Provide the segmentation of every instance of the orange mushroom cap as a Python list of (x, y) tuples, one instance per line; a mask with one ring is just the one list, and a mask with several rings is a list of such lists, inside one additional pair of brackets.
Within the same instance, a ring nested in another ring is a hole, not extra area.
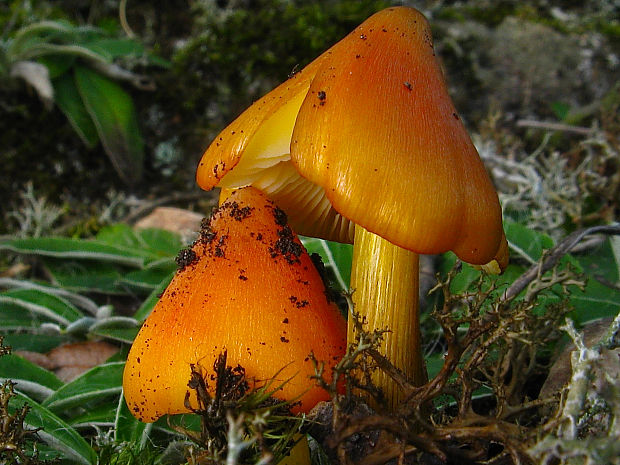
[(482, 265), (495, 260), (503, 270), (507, 257), (503, 252), (504, 238), (499, 200), (486, 171), (449, 97), (440, 66), (435, 56), (428, 21), (417, 10), (406, 7), (393, 7), (376, 13), (304, 69), (249, 108), (219, 136), (204, 154), (197, 172), (197, 183), (206, 190), (218, 185), (225, 187), (238, 187), (251, 184), (265, 192), (289, 213), (292, 223), (300, 233), (345, 242), (353, 240), (353, 222), (399, 246), (418, 253), (438, 253), (451, 250), (466, 262)]
[[(258, 190), (250, 188), (234, 192), (215, 212), (188, 254), (188, 262), (176, 275), (144, 324), (131, 348), (124, 373), (123, 385), (126, 402), (134, 415), (142, 421), (153, 422), (163, 415), (188, 412), (185, 402), (192, 363), (210, 371), (219, 354), (226, 350), (229, 366), (243, 366), (248, 380), (254, 379), (258, 385), (278, 376), (274, 387), (287, 380), (276, 396), (301, 402), (292, 410), (306, 412), (319, 401), (328, 399), (329, 395), (309, 378), (314, 372), (314, 365), (308, 357), (312, 351), (317, 359), (333, 365), (343, 356), (346, 345), (346, 323), (336, 306), (327, 300), (323, 282), (306, 251), (286, 223), (286, 215)], [(193, 408), (199, 406), (193, 390), (188, 400)]]

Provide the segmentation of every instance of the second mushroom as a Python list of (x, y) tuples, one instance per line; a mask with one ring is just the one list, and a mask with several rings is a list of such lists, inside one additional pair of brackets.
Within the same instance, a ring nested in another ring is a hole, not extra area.
[(346, 324), (337, 307), (328, 300), (322, 280), (311, 259), (287, 223), (286, 214), (255, 188), (237, 190), (216, 210), (193, 246), (182, 254), (181, 267), (141, 329), (130, 350), (123, 378), (124, 395), (131, 412), (141, 421), (152, 422), (164, 415), (182, 413), (198, 408), (196, 393), (188, 389), (193, 364), (209, 371), (222, 352), (227, 351), (229, 365), (244, 367), (246, 378), (260, 386), (276, 376), (275, 386), (282, 386), (275, 396), (296, 402), (293, 412), (306, 412), (319, 401), (328, 399), (330, 395), (309, 378), (316, 373), (309, 353), (328, 366), (336, 364), (344, 354), (346, 342)]

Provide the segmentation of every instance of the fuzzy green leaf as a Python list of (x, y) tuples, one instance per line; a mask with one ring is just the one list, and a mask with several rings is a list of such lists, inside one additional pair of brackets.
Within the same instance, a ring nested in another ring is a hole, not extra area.
[(0, 383), (8, 379), (16, 383), (15, 389), (28, 395), (39, 401), (43, 400), (63, 385), (62, 381), (53, 373), (17, 355), (10, 354), (0, 357)]
[(125, 224), (119, 223), (102, 228), (99, 232), (96, 237), (98, 241), (126, 249), (126, 250), (139, 249), (144, 255), (148, 255), (153, 260), (157, 260), (166, 257), (175, 257), (183, 246), (181, 242), (180, 238), (177, 234), (161, 229), (148, 229), (136, 230)]
[(74, 259), (93, 260), (116, 263), (116, 264), (139, 268), (145, 264), (145, 253), (139, 250), (123, 248), (93, 240), (84, 240), (56, 237), (41, 237), (37, 238), (0, 238), (0, 250), (6, 250), (21, 254), (36, 255), (66, 259)]
[(71, 418), (68, 422), (76, 429), (81, 427), (92, 428), (94, 425), (112, 427), (114, 424), (116, 412), (116, 405), (111, 401), (104, 404), (89, 409), (81, 414)]
[(31, 331), (36, 329), (43, 323), (51, 323), (56, 325), (60, 328), (57, 321), (49, 319), (45, 315), (37, 314), (24, 310), (24, 308), (10, 300), (5, 300), (4, 302), (0, 302), (0, 329), (3, 331)]
[(52, 81), (54, 88), (54, 98), (55, 102), (69, 121), (73, 128), (88, 148), (92, 148), (96, 146), (99, 141), (99, 135), (91, 117), (88, 112), (77, 89), (73, 76), (67, 73), (60, 76)]
[(120, 283), (136, 288), (150, 291), (157, 287), (164, 279), (171, 279), (177, 269), (177, 265), (174, 259), (170, 258), (167, 258), (151, 264), (144, 269), (130, 272), (123, 276)]
[(141, 322), (145, 320), (151, 312), (154, 307), (159, 300), (160, 297), (168, 286), (173, 276), (168, 276), (162, 280), (158, 286), (153, 290), (139, 308), (134, 315), (134, 318)]
[(141, 422), (132, 415), (126, 404), (123, 394), (121, 393), (116, 411), (115, 424), (115, 440), (119, 442), (128, 442), (138, 444), (141, 450), (145, 445), (149, 435), (154, 425)]
[(122, 387), (122, 375), (125, 362), (113, 362), (97, 366), (88, 371), (69, 383), (65, 384), (52, 395), (45, 400), (42, 405), (52, 411), (60, 412), (66, 409), (81, 406), (86, 402), (105, 399), (112, 395), (116, 395), (120, 394)]
[(13, 289), (0, 293), (0, 305), (8, 303), (19, 306), (32, 313), (37, 314), (63, 325), (67, 325), (71, 322), (75, 321), (84, 315), (74, 306), (67, 301), (55, 295), (32, 289)]
[(94, 292), (108, 294), (126, 294), (127, 290), (119, 286), (118, 284), (122, 276), (121, 269), (113, 264), (91, 260), (79, 260), (45, 259), (44, 261), (46, 270), (57, 285), (63, 288), (81, 292)]
[(90, 328), (89, 334), (131, 344), (135, 338), (140, 328), (139, 322), (135, 318), (121, 317), (110, 317), (98, 322)]
[(612, 288), (599, 282), (596, 278), (589, 278), (584, 292), (577, 290), (573, 292), (570, 298), (570, 303), (574, 306), (575, 310), (572, 314), (572, 318), (580, 325), (592, 320), (609, 317), (613, 318), (620, 313), (620, 292), (617, 288)]
[(137, 234), (150, 250), (157, 252), (162, 256), (176, 257), (179, 252), (184, 246), (179, 235), (170, 231), (154, 228), (148, 228), (137, 231)]
[(511, 249), (511, 254), (521, 257), (531, 264), (535, 263), (542, 257), (543, 250), (553, 248), (553, 240), (547, 235), (533, 231), (520, 224), (508, 221), (504, 221), (504, 228), (508, 242)]
[(37, 61), (48, 68), (49, 77), (53, 80), (68, 72), (76, 60), (76, 56), (66, 55), (50, 55), (41, 57)]
[(99, 306), (94, 301), (87, 297), (64, 289), (53, 286), (47, 283), (22, 280), (10, 278), (0, 278), (0, 287), (5, 287), (9, 289), (31, 289), (36, 290), (59, 297), (79, 308), (93, 315), (97, 313)]
[(20, 393), (16, 392), (14, 396), (9, 403), (9, 411), (14, 412), (19, 409), (25, 404), (29, 405), (30, 409), (25, 419), (24, 425), (32, 429), (41, 428), (36, 434), (53, 449), (61, 453), (68, 459), (75, 463), (86, 465), (96, 464), (96, 455), (93, 449), (82, 437), (76, 430), (52, 412), (32, 399)]
[[(5, 310), (3, 309), (0, 313), (0, 325), (4, 338), (4, 344), (12, 347), (13, 351), (22, 350), (44, 353), (52, 349), (70, 341), (70, 338), (64, 334), (50, 334), (46, 332), (40, 332), (38, 324), (36, 327), (29, 327), (30, 331), (16, 332), (5, 333), (4, 331), (11, 329), (4, 326), (4, 320), (2, 317)], [(34, 330), (37, 332), (33, 334)]]
[(121, 57), (134, 56), (138, 57), (143, 55), (145, 51), (143, 45), (136, 41), (131, 39), (102, 38), (82, 44), (82, 46), (106, 58), (110, 62), (117, 58)]
[(76, 66), (74, 70), (77, 86), (86, 107), (96, 127), (105, 150), (120, 177), (129, 184), (134, 184), (141, 179), (143, 166), (144, 150), (141, 134), (138, 126), (137, 117), (131, 97), (115, 82), (86, 67)]

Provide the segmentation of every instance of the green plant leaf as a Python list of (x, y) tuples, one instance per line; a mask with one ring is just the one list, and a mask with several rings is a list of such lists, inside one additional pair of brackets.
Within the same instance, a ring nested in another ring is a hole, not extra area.
[(140, 250), (142, 254), (152, 260), (157, 260), (167, 257), (175, 257), (183, 246), (178, 235), (171, 232), (159, 229), (150, 229), (136, 230), (125, 224), (119, 223), (102, 228), (96, 236), (97, 240), (108, 244), (123, 248), (129, 251), (134, 250)]
[(518, 223), (504, 221), (504, 228), (506, 235), (512, 254), (520, 256), (530, 264), (534, 264), (541, 258), (543, 250), (553, 247), (553, 240), (547, 235), (533, 231)]
[(105, 150), (120, 177), (129, 184), (133, 184), (140, 180), (142, 175), (144, 152), (143, 143), (132, 99), (118, 84), (90, 69), (82, 66), (76, 66), (74, 70), (77, 86), (86, 107), (96, 127)]
[(168, 276), (162, 280), (158, 286), (151, 292), (147, 298), (138, 309), (134, 314), (134, 318), (140, 322), (144, 322), (158, 301), (160, 297), (168, 286), (171, 280), (172, 280), (172, 276)]
[(116, 224), (108, 225), (102, 228), (97, 234), (96, 238), (100, 242), (125, 248), (146, 248), (146, 244), (142, 241), (135, 231), (129, 225), (122, 223), (118, 223)]
[(139, 250), (126, 249), (93, 240), (85, 240), (56, 237), (41, 237), (37, 238), (0, 238), (0, 250), (8, 250), (16, 253), (66, 259), (94, 260), (113, 263), (137, 268), (141, 268), (145, 263), (145, 253)]
[(332, 280), (338, 291), (348, 291), (350, 284), (350, 278), (353, 250), (352, 245), (332, 242), (317, 238), (301, 237), (302, 242), (309, 254), (318, 253), (327, 269), (327, 270), (333, 274)]
[(94, 451), (90, 446), (75, 429), (49, 410), (32, 399), (21, 393), (16, 392), (14, 397), (9, 401), (9, 411), (13, 413), (25, 404), (29, 405), (30, 409), (24, 421), (25, 426), (33, 429), (41, 428), (36, 434), (51, 447), (75, 463), (87, 465), (96, 464), (96, 455)]
[(4, 331), (25, 331), (32, 330), (39, 327), (43, 323), (52, 322), (47, 318), (43, 317), (24, 310), (24, 308), (9, 301), (0, 302), (0, 327), (4, 333)]
[(571, 106), (567, 103), (558, 101), (551, 103), (551, 108), (556, 117), (561, 121), (564, 121), (571, 111)]
[(67, 325), (83, 316), (79, 310), (67, 301), (57, 296), (33, 289), (13, 289), (0, 293), (0, 305), (8, 303), (19, 306), (33, 314), (37, 314), (63, 325)]
[(73, 128), (88, 148), (94, 148), (99, 141), (99, 136), (95, 125), (84, 104), (76, 86), (73, 75), (67, 73), (52, 80), (54, 91), (54, 98), (55, 102), (63, 113), (67, 118)]
[(101, 400), (113, 395), (119, 395), (122, 388), (122, 375), (125, 362), (113, 362), (100, 365), (91, 369), (74, 380), (64, 385), (41, 404), (53, 412), (60, 412), (66, 409), (82, 406), (87, 402), (97, 400)]
[(9, 46), (7, 56), (10, 61), (16, 61), (32, 47), (50, 40), (50, 37), (57, 38), (68, 38), (74, 32), (74, 28), (69, 23), (62, 21), (42, 21), (20, 28), (13, 38)]
[(109, 317), (94, 324), (90, 329), (89, 334), (131, 344), (135, 338), (140, 328), (139, 322), (135, 318), (121, 317)]
[(119, 57), (135, 56), (137, 57), (142, 56), (145, 52), (144, 46), (135, 40), (131, 39), (102, 38), (82, 44), (81, 45), (104, 57), (110, 62)]
[[(11, 328), (4, 327), (3, 318), (4, 308), (0, 312), (0, 327), (4, 336), (4, 344), (11, 346), (13, 350), (25, 350), (33, 352), (45, 353), (62, 344), (69, 342), (70, 338), (64, 334), (51, 334), (40, 331), (38, 326), (26, 328), (32, 330), (27, 332), (23, 330), (19, 332), (5, 332)], [(32, 331), (38, 331), (35, 333)]]
[(71, 260), (53, 259), (49, 258), (44, 260), (45, 267), (51, 278), (58, 286), (75, 291), (86, 292), (94, 292), (108, 294), (126, 294), (127, 290), (117, 285), (122, 276), (121, 269), (117, 266), (111, 263), (102, 262), (91, 260)]
[(152, 423), (149, 424), (141, 422), (134, 417), (129, 410), (125, 401), (123, 394), (121, 393), (116, 411), (115, 424), (114, 422), (115, 440), (119, 442), (126, 442), (138, 444), (140, 449), (144, 448), (150, 433), (153, 427)]
[(157, 287), (163, 280), (167, 278), (171, 279), (178, 267), (174, 259), (172, 258), (168, 258), (155, 262), (154, 262), (142, 270), (134, 271), (128, 273), (121, 278), (121, 283), (136, 288), (150, 291)]
[(179, 234), (166, 230), (154, 228), (139, 229), (137, 233), (149, 249), (157, 252), (162, 256), (176, 257), (181, 249), (184, 247)]
[(591, 277), (588, 281), (584, 291), (575, 290), (570, 297), (570, 302), (575, 309), (571, 316), (578, 324), (583, 324), (589, 321), (601, 318), (609, 317), (613, 318), (620, 313), (620, 291), (600, 283), (596, 278)]
[(25, 280), (22, 280), (10, 278), (0, 278), (0, 287), (5, 287), (11, 289), (32, 289), (41, 291), (53, 295), (57, 296), (71, 303), (75, 306), (93, 315), (97, 313), (99, 306), (94, 301), (87, 297), (64, 289), (55, 287), (47, 283), (42, 283)]
[(89, 334), (120, 342), (132, 344), (139, 331), (140, 327), (130, 328), (108, 327), (104, 327), (102, 328), (96, 328), (95, 330), (91, 330)]
[(55, 374), (17, 355), (10, 354), (0, 357), (0, 383), (9, 379), (16, 383), (15, 389), (39, 401), (43, 400), (55, 392), (63, 383)]
[[(583, 269), (588, 275), (602, 278), (612, 284), (620, 283), (620, 236), (612, 236), (595, 248), (590, 250), (584, 254), (577, 254), (575, 255)], [(618, 251), (613, 247), (617, 240), (618, 244)]]
[[(50, 79), (54, 80), (64, 74), (68, 72), (74, 63), (76, 58), (75, 56), (67, 55), (49, 55), (38, 58), (37, 61), (47, 67)], [(56, 87), (55, 90), (56, 93)]]
[(94, 425), (111, 427), (114, 426), (116, 411), (116, 403), (110, 401), (98, 406), (88, 409), (83, 413), (71, 418), (68, 422), (75, 428), (92, 428)]

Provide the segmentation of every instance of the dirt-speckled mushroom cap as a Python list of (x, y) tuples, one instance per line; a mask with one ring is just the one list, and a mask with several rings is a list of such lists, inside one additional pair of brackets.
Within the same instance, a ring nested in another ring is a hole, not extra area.
[[(197, 172), (198, 184), (207, 189), (215, 186), (234, 187), (251, 184), (265, 192), (289, 212), (291, 222), (300, 233), (341, 241), (352, 241), (353, 222), (399, 246), (418, 253), (438, 253), (451, 250), (466, 262), (482, 265), (494, 259), (498, 262), (503, 240), (499, 200), (486, 171), (449, 97), (440, 66), (435, 56), (428, 22), (416, 9), (395, 6), (375, 14), (304, 69), (246, 110), (206, 151)], [(244, 128), (243, 140), (237, 134)]]
[[(257, 190), (249, 187), (235, 192), (215, 212), (191, 250), (185, 254), (186, 260), (144, 324), (131, 348), (124, 373), (123, 384), (126, 401), (133, 414), (142, 421), (153, 422), (163, 415), (189, 412), (184, 403), (191, 374), (190, 364), (198, 365), (211, 373), (214, 361), (226, 349), (230, 366), (242, 365), (247, 378), (260, 384), (276, 375), (279, 382), (290, 379), (276, 396), (285, 399), (298, 399), (302, 403), (293, 410), (306, 412), (321, 400), (327, 400), (329, 396), (310, 379), (314, 372), (313, 363), (307, 358), (311, 351), (328, 366), (336, 363), (344, 354), (346, 343), (346, 323), (336, 306), (327, 300), (323, 282), (306, 251), (286, 223), (286, 214)], [(192, 407), (197, 407), (194, 391), (189, 398)]]

